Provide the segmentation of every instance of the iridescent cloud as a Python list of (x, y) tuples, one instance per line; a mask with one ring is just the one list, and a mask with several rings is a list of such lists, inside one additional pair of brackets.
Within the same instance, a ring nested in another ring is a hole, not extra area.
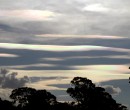
[(0, 57), (20, 57), (18, 55), (5, 53), (0, 53)]
[[(56, 17), (58, 14), (54, 12), (47, 10), (30, 10), (32, 9), (27, 10), (23, 9), (25, 10), (1, 10), (0, 13), (1, 18), (0, 19), (3, 20), (8, 20), (9, 21), (15, 19), (14, 23), (16, 21), (22, 22), (20, 21), (37, 21), (50, 20)], [(7, 19), (2, 19), (5, 18)]]

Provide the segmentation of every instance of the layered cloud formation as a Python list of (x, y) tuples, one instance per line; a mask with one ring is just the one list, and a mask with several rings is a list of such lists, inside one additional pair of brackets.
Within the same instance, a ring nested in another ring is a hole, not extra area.
[(115, 0), (114, 3), (112, 0), (106, 1), (84, 0), (85, 1), (74, 0), (68, 1), (70, 0), (62, 1), (58, 0), (52, 1), (39, 0), (35, 1), (33, 0), (25, 1), (17, 1), (9, 2), (9, 0), (2, 0), (0, 6), (1, 11), (0, 12), (0, 34), (1, 32), (0, 41), (3, 42), (12, 42), (31, 43), (31, 40), (38, 39), (34, 37), (37, 35), (52, 34), (73, 34), (86, 35), (90, 34), (101, 35), (124, 36), (129, 37), (129, 23), (128, 25), (129, 19), (129, 2), (128, 0), (124, 2), (122, 1)]
[[(22, 86), (29, 86), (41, 89), (45, 88), (50, 90), (54, 92), (55, 94), (60, 95), (59, 98), (62, 99), (66, 97), (65, 91), (64, 91), (71, 79), (76, 76), (80, 76), (87, 77), (91, 79), (95, 82), (99, 82), (111, 80), (127, 79), (129, 76), (129, 72), (128, 67), (130, 64), (130, 38), (129, 27), (130, 17), (129, 13), (130, 7), (129, 8), (130, 1), (126, 0), (125, 2), (120, 0), (103, 0), (105, 1), (99, 0), (64, 0), (66, 1), (58, 0), (19, 0), (15, 1), (5, 0), (1, 0), (0, 7), (0, 68), (8, 68), (9, 70), (18, 72), (18, 74), (14, 73), (6, 74), (4, 75), (0, 72), (0, 83), (1, 89), (0, 91), (4, 91), (5, 88), (14, 88)], [(123, 94), (124, 91), (118, 87), (122, 85), (114, 86), (114, 84), (109, 84), (113, 86), (105, 86), (106, 90), (112, 94)]]

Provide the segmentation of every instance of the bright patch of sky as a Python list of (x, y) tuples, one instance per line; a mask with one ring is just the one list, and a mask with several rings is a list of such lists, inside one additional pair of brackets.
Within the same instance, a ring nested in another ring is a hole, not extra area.
[(101, 4), (97, 3), (99, 4), (94, 4), (88, 5), (82, 9), (84, 10), (82, 11), (86, 11), (99, 12), (109, 12), (109, 8), (106, 7)]

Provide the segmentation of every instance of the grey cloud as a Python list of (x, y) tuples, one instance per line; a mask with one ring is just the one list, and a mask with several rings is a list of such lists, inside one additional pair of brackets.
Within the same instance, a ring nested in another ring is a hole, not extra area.
[[(129, 5), (128, 7), (129, 2), (128, 0), (124, 2), (120, 1), (115, 1), (113, 2), (112, 0), (108, 1), (97, 1), (93, 0), (91, 1), (87, 1), (71, 0), (73, 1), (68, 0), (64, 1), (58, 0), (53, 1), (49, 0), (48, 1), (40, 0), (36, 0), (38, 1), (31, 0), (25, 1), (25, 0), (21, 2), (21, 1), (10, 2), (7, 0), (4, 1), (2, 0), (0, 6), (0, 8), (11, 9), (31, 9), (44, 10), (48, 10), (60, 13), (63, 15), (55, 21), (51, 22), (53, 21), (45, 22), (46, 21), (40, 22), (34, 22), (16, 23), (11, 24), (11, 25), (22, 28), (21, 29), (21, 30), (25, 28), (28, 33), (37, 34), (47, 34), (45, 33), (52, 34), (57, 34), (55, 33), (64, 34), (93, 34), (110, 35), (129, 36), (129, 28), (128, 24), (129, 20), (129, 15), (127, 10), (129, 10)], [(82, 9), (84, 6), (92, 4), (97, 4), (95, 3), (100, 3), (114, 11), (104, 14), (91, 12), (83, 12)], [(7, 25), (8, 24), (12, 23), (10, 21), (6, 21)], [(116, 13), (114, 12), (115, 9), (118, 12)], [(28, 35), (29, 34), (25, 35), (28, 36)], [(125, 13), (124, 11), (125, 9)], [(118, 21), (117, 19), (118, 17)]]
[(36, 0), (38, 1), (32, 0), (30, 0), (26, 1), (28, 0), (19, 1), (15, 1), (9, 2), (9, 0), (1, 0), (0, 8), (3, 9), (13, 9), (11, 10), (18, 9), (37, 9), (41, 10), (39, 9), (44, 10), (42, 9), (46, 10), (50, 9), (49, 10), (59, 11), (64, 10), (61, 12), (65, 12), (67, 9), (68, 11), (66, 12), (71, 12), (69, 10), (75, 8), (76, 7), (72, 4), (76, 4), (78, 3), (74, 0), (72, 1), (68, 0), (64, 1), (58, 0), (53, 1), (51, 0), (45, 1), (47, 0)]
[[(28, 30), (30, 34), (19, 33), (9, 32), (5, 31), (5, 32), (0, 31), (1, 32), (0, 43), (4, 42), (13, 43), (31, 44), (36, 44), (51, 45), (49, 44), (54, 45), (92, 45), (101, 46), (112, 47), (125, 48), (129, 49), (130, 47), (130, 40), (129, 38), (115, 39), (105, 39), (106, 36), (101, 36), (105, 38), (104, 39), (94, 38), (95, 39), (87, 38), (80, 38), (80, 36), (77, 38), (61, 37), (61, 38), (57, 36), (53, 37), (39, 37), (34, 35), (34, 33), (36, 34), (41, 33), (44, 31), (45, 31), (44, 33), (47, 34), (46, 32), (50, 32), (48, 31), (47, 30), (49, 30), (49, 28), (46, 30), (47, 29), (43, 29), (41, 26), (41, 30), (38, 30), (37, 29), (38, 29), (38, 25), (35, 25), (35, 28), (31, 25), (31, 24), (30, 22), (30, 27), (33, 27), (29, 29), (28, 24), (27, 22), (26, 26), (29, 30)], [(53, 34), (54, 34), (53, 27), (50, 33)], [(32, 31), (30, 30), (35, 31), (34, 32), (30, 32)], [(37, 30), (37, 32), (36, 33), (35, 29)], [(40, 27), (40, 23), (39, 21), (39, 25)], [(56, 25), (55, 22), (54, 24)]]
[(76, 66), (81, 65), (104, 65), (102, 64), (106, 65), (104, 64), (109, 65), (116, 64), (114, 65), (119, 64), (129, 64), (130, 60), (130, 59), (116, 58), (117, 59), (111, 58), (103, 58), (99, 57), (101, 58), (79, 58), (65, 59), (62, 61), (56, 61), (54, 62), (50, 61), (46, 61), (46, 63), (56, 64), (59, 65), (70, 66), (74, 66), (78, 65)]
[(101, 87), (105, 88), (105, 91), (113, 95), (118, 95), (121, 91), (122, 90), (118, 87), (115, 87), (111, 85), (105, 85)]
[(0, 8), (2, 9), (6, 9), (10, 10), (13, 9), (11, 10), (16, 9), (24, 9), (33, 8), (37, 6), (38, 8), (39, 4), (42, 5), (41, 2), (42, 4), (42, 0), (36, 0), (38, 1), (32, 0), (27, 0), (29, 1), (25, 0), (21, 1), (17, 0), (18, 1), (11, 1), (10, 3), (10, 0), (1, 0)]
[(62, 23), (61, 23), (57, 21), (53, 22), (49, 21), (45, 21), (39, 22), (41, 21), (37, 22), (33, 22), (29, 21), (31, 22), (26, 22), (19, 25), (19, 27), (26, 27), (26, 30), (32, 34), (35, 34), (33, 35), (38, 34), (44, 34), (42, 33), (46, 34), (50, 33), (48, 34), (53, 34), (57, 33), (57, 35), (60, 31), (61, 26), (62, 28)]
[(15, 27), (15, 25), (13, 26), (10, 25), (12, 24), (7, 24), (1, 23), (0, 26), (0, 31), (3, 32), (14, 32), (20, 34), (24, 33), (25, 34), (29, 33), (27, 30), (23, 29), (22, 29), (19, 27)]
[(13, 25), (6, 23), (0, 23), (0, 42), (4, 42), (17, 43), (21, 43), (26, 41), (27, 44), (27, 41), (31, 42), (32, 41), (34, 37), (32, 33), (25, 29), (17, 26), (15, 24)]
[[(85, 51), (61, 52), (43, 51), (26, 50), (10, 49), (2, 49), (1, 47), (0, 52), (2, 53), (15, 54), (19, 56), (18, 58), (6, 58), (0, 57), (0, 61), (1, 61), (0, 65), (3, 66), (14, 66), (13, 68), (19, 69), (23, 69), (30, 70), (30, 69), (35, 70), (35, 69), (40, 70), (70, 70), (77, 69), (72, 66), (81, 65), (88, 65), (95, 64), (93, 65), (108, 64), (128, 64), (130, 61), (130, 59), (126, 58), (109, 58), (109, 56), (124, 55), (129, 55), (129, 53), (125, 52), (116, 52), (108, 50), (101, 50)], [(40, 64), (38, 63), (43, 64), (50, 64), (54, 66), (39, 66), (39, 67), (34, 65), (34, 66), (29, 64)], [(61, 59), (60, 61), (50, 60), (45, 58), (59, 58)], [(17, 67), (15, 67), (16, 64), (16, 66), (25, 65), (29, 65), (31, 66), (21, 68)], [(89, 57), (93, 57), (91, 58), (87, 58), (87, 55)], [(85, 56), (86, 58), (84, 58)]]
[(30, 82), (33, 83), (40, 81), (47, 80), (55, 80), (53, 79), (58, 80), (67, 79), (67, 77), (60, 77), (56, 76), (58, 77), (29, 77)]
[(24, 78), (19, 78), (18, 80), (17, 76), (16, 78), (17, 74), (16, 72), (8, 73), (9, 72), (4, 69), (1, 69), (0, 72), (0, 86), (3, 88), (16, 88), (20, 87), (25, 86), (26, 83), (29, 82), (29, 78), (26, 76), (22, 77)]
[[(100, 46), (111, 47), (124, 48), (129, 49), (130, 47), (130, 39), (128, 38), (120, 39), (101, 39), (97, 38), (93, 39), (89, 38), (57, 38), (59, 37), (54, 38), (48, 37), (50, 38), (46, 37), (41, 38), (37, 39), (37, 43), (47, 45), (51, 45), (49, 44), (54, 45), (93, 45)], [(35, 44), (36, 42), (36, 40), (32, 42)], [(103, 37), (105, 38), (105, 36)]]
[[(75, 68), (71, 66), (69, 67), (70, 66), (61, 65), (63, 66), (58, 65), (56, 65), (52, 67), (43, 67), (45, 66), (41, 67), (29, 67), (19, 68), (17, 67), (16, 69), (20, 69), (19, 70), (21, 69), (28, 70), (74, 70)], [(15, 69), (15, 66), (14, 68)]]
[(121, 0), (114, 0), (116, 1), (111, 0), (107, 1), (108, 0), (101, 1), (103, 0), (96, 1), (98, 0), (90, 0), (92, 1), (85, 0), (79, 1), (81, 0), (70, 0), (72, 1), (68, 0), (64, 1), (58, 0), (53, 1), (51, 0), (45, 1), (47, 0), (36, 0), (38, 1), (32, 0), (27, 0), (29, 1), (25, 0), (19, 1), (20, 0), (14, 1), (9, 2), (11, 1), (9, 0), (1, 0), (0, 8), (3, 9), (51, 9), (59, 11), (64, 10), (64, 11), (61, 13), (65, 12), (65, 10), (69, 10), (71, 10), (67, 12), (71, 12), (75, 10), (74, 9), (80, 6), (82, 6), (82, 7), (86, 5), (95, 4), (100, 3), (106, 6), (108, 6), (112, 8), (118, 9), (127, 8), (129, 7), (129, 2), (128, 0), (124, 2)]

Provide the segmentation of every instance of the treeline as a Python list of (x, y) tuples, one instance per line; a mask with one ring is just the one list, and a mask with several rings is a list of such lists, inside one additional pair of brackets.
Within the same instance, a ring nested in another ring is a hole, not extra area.
[(123, 105), (116, 102), (109, 93), (106, 92), (104, 88), (100, 87), (97, 87), (92, 81), (86, 78), (79, 77), (75, 77), (71, 82), (72, 87), (71, 87), (67, 89), (67, 93), (75, 100), (71, 102), (58, 102), (56, 96), (45, 90), (37, 90), (33, 88), (25, 87), (23, 87), (16, 89), (13, 90), (10, 96), (11, 101), (4, 100), (0, 99), (0, 109), (3, 110), (128, 110), (126, 106)]

